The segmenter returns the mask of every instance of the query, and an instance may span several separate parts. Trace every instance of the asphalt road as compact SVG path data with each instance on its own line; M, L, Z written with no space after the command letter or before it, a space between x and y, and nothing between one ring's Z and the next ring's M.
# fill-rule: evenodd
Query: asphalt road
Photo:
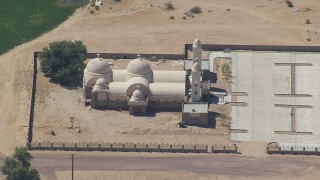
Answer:
M307 174L316 173L320 168L320 157L294 156L270 156L263 158L248 157L239 155L197 155L187 154L184 156L168 156L165 154L155 157L147 154L142 156L132 153L125 156L118 155L116 154L111 156L99 155L74 155L74 170L142 170L146 171L150 170L165 171L185 171L204 174L209 174L231 176L246 177L275 176L281 174L295 177ZM66 170L71 170L71 155L67 154L53 154L56 152L49 152L46 154L37 154L33 153L32 166L48 179L56 179L55 171ZM0 162L2 165L4 159L0 157Z

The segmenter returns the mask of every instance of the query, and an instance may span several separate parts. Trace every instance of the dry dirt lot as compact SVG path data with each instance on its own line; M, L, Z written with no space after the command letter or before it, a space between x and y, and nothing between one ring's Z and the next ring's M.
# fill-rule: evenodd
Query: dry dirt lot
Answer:
M224 144L229 143L227 133L224 128L213 129L211 128L189 127L185 129L181 129L176 127L181 118L181 113L177 112L161 112L151 113L146 117L137 117L129 115L128 111L104 110L95 110L84 106L84 102L82 96L82 89L75 89L71 90L49 83L49 79L40 74L38 81L35 111L34 132L33 141L41 142L44 141L67 141L78 142L82 141L93 142L106 142L163 143L184 143L203 144L222 143ZM150 62L152 69L183 70L183 61L166 61L166 62L156 66L154 62ZM129 60L118 60L113 62L114 69L121 69L125 68ZM70 118L75 115L75 126L81 128L81 133L78 133L71 129ZM55 131L55 136L51 135L51 131Z
M120 52L143 53L183 53L183 44L192 42L197 35L204 43L285 45L320 45L320 18L320 0L297 1L293 0L296 7L300 8L300 12L295 12L280 0L227 0L185 0L181 1L172 0L176 10L172 11L163 10L164 0L124 0L119 4L104 4L100 10L91 14L88 7L79 10L68 20L55 29L32 41L19 46L7 53L0 56L0 77L2 81L0 103L1 124L0 129L0 152L4 154L10 154L16 146L24 145L27 130L32 76L32 51L40 50L50 42L60 40L82 40L87 47L89 52ZM39 86L47 90L37 93L55 100L50 100L46 103L51 103L52 112L41 115L49 118L60 113L61 104L67 108L75 108L80 111L85 109L78 101L79 93L75 90L67 90L51 84L46 80L39 81ZM183 13L196 5L201 6L204 12L194 18L182 19ZM69 116L75 115L71 112L64 114L63 118L57 127L65 128ZM144 125L146 130L155 126L144 119L138 119ZM138 125L134 123L123 130L130 131ZM57 136L51 138L67 137L68 133L61 135L57 128ZM87 114L83 111L81 115L75 117L86 119ZM85 123L94 123L94 121L80 121L85 128ZM47 132L48 128L42 132L43 137L48 137ZM313 24L305 24L306 19L310 19ZM166 115L173 119L172 123L176 120L173 115ZM74 100L63 103L64 98ZM97 112L98 116L102 117L103 112ZM175 20L170 20L169 16L175 16ZM304 11L304 8L311 8L311 11ZM81 138L89 138L77 133ZM101 133L108 130L100 129ZM42 113L40 108L36 113ZM207 10L214 10L209 14ZM191 136L195 139L200 136ZM306 41L309 37L312 41ZM113 112L116 116L119 112ZM87 132L93 131L87 128ZM165 133L169 132L166 128ZM163 135L166 137L171 135ZM68 109L63 110L68 112Z
M302 178L305 180L315 180L315 175L306 175L302 177L300 176L296 177L286 176L288 175L272 176L250 177L229 176L227 175L218 175L198 173L178 171L174 171L170 172L166 171L130 171L124 170L126 171L77 171L74 176L77 180L104 180L112 178L112 179L123 180L131 179L132 180L196 180L194 179L201 180L232 180L236 179L243 180L271 180L269 179L286 180L288 179L293 180L299 180ZM56 175L58 179L65 179L70 177L71 171L57 171Z

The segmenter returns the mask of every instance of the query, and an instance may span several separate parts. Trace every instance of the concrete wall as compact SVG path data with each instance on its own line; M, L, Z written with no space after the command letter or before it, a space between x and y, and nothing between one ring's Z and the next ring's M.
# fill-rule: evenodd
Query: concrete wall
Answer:
M320 52L320 46L282 46L262 45L236 45L218 44L202 44L202 49L205 51L224 51L225 49L238 50L258 51L275 51L302 52ZM192 45L194 44L185 44L185 55L184 59L189 59L188 55L188 51L191 50L192 50Z
M108 102L107 100L109 96L110 95L106 92L97 92L93 91L91 97L91 107L94 108L100 109L105 108L108 106ZM102 96L101 95L106 97L104 98L99 97Z
M159 100L158 98L150 97L149 100L148 108L149 110L166 111L182 111L182 102L184 101L178 100L174 102L173 100L169 101L166 100L164 101Z
M309 149L305 147L298 148L296 147L292 147L286 148L284 149L280 147L268 146L267 149L267 154L282 154L299 155L320 155L320 148L316 147L313 149Z
M63 142L35 142L30 144L29 150L52 150L57 151L55 150L68 151L109 151L132 152L160 152L183 153L228 153L226 154L233 153L239 153L238 150L237 145L212 145L209 150L208 145L200 144L172 144L142 143L111 143L103 142L105 143L91 142L89 143L85 142L81 143Z
M184 55L182 54L140 54L141 56L142 57L153 60L164 59L178 60L182 60L184 59ZM100 53L100 57L102 58L111 59L115 57L117 59L133 59L137 58L137 54L133 53ZM96 58L98 53L87 53L87 57L90 58Z
M36 92L37 74L37 61L38 53L40 52L34 52L33 55L33 75L32 84L31 99L30 103L29 120L28 129L26 142L27 144L27 145L31 143L32 142L33 130L34 113L35 104Z
M84 96L86 99L90 99L91 97L92 86L85 86L83 90Z
M113 101L109 101L108 103L108 107L106 108L113 109L119 109L128 110L129 106L128 108L128 103L126 98L125 100Z
M192 125L207 126L208 124L208 113L199 113L198 112L199 116L198 118L192 117L191 113L182 113L182 121L183 121L188 125ZM194 114L193 112L192 114Z

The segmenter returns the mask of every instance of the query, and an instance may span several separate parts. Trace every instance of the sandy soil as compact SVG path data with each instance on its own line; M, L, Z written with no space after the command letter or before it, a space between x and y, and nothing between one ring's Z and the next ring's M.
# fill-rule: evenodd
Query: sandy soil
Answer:
M76 171L73 178L80 180L103 180L111 178L117 180L129 180L127 179L136 180L196 180L194 179L201 180L232 180L236 179L243 180L268 180L273 179L282 180L286 180L289 178L292 180L299 180L302 178L305 180L317 180L316 175L312 174L313 175L306 175L302 177L300 176L296 177L281 175L275 175L256 177L248 177L221 175L203 174L188 172L179 171L175 172L173 171L169 172L165 171L129 171ZM60 171L55 174L59 180L66 179L71 177L71 171Z
M296 7L300 7L300 12L294 12L279 0L244 0L240 3L236 0L225 1L221 0L201 0L197 1L189 0L180 1L172 0L176 10L172 11L162 10L164 0L125 0L119 4L106 4L92 14L87 7L79 10L68 20L52 31L32 41L19 46L0 57L0 78L3 83L0 89L0 108L1 120L0 133L1 141L0 152L10 154L16 146L24 145L27 126L32 74L32 51L40 50L50 42L60 40L82 40L91 52L121 52L144 53L183 53L183 43L191 43L197 35L205 43L244 44L318 45L320 41L320 35L319 31L320 23L319 15L320 11L319 0L301 1L294 1ZM202 7L204 12L192 19L182 20L183 13L195 5ZM50 88L53 92L60 87L44 82L39 84L45 88ZM306 19L311 19L312 25L305 24ZM72 91L66 91L65 96L72 95ZM307 12L303 11L304 7L313 9ZM170 20L168 16L175 16L175 20ZM305 39L311 38L310 43ZM212 8L212 14L208 12Z
M49 83L49 80L43 76L39 76L39 84L37 87L37 94L35 111L34 132L34 136L33 141L68 141L77 142L81 141L94 142L113 142L156 143L182 143L205 144L212 145L212 143L225 144L230 142L224 128L218 128L214 129L210 128L190 127L182 129L176 127L177 123L181 120L181 113L177 112L159 112L149 114L145 117L137 117L129 115L128 111L105 110L105 111L91 109L90 107L85 107L82 97L82 89L68 90ZM160 69L182 70L183 68L180 61L166 61L164 64L156 65L151 61L151 65L153 69ZM128 60L113 61L115 69L122 69L126 67ZM70 128L70 118L75 115L76 126L82 130L79 134ZM50 134L51 130L55 132L55 137ZM44 83L48 86L43 86Z
M215 179L222 180L233 179L234 177L229 178L225 176L217 175L211 175L201 174L189 172L185 172L179 171L175 172L159 171L129 171L125 170L127 171L78 171L74 174L74 178L80 180L101 180L108 179L112 177L112 179L121 180L129 180L127 179L136 180L193 180L195 179L200 180L204 180ZM62 180L63 179L67 179L65 178L71 177L71 171L60 171L56 173L57 178Z

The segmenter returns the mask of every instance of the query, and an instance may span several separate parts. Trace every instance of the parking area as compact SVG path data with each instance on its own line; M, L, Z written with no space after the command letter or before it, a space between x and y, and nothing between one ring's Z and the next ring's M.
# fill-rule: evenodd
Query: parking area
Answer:
M231 129L236 130L248 130L246 131L231 131L231 140L244 141L253 141L276 142L287 144L301 145L320 144L320 123L319 119L320 111L320 86L319 82L320 76L320 54L312 53L284 52L263 52L241 51L231 52L232 62L232 73L233 77L232 88L232 92L246 92L249 96L237 96L237 102L245 102L248 106L232 106L232 112Z

